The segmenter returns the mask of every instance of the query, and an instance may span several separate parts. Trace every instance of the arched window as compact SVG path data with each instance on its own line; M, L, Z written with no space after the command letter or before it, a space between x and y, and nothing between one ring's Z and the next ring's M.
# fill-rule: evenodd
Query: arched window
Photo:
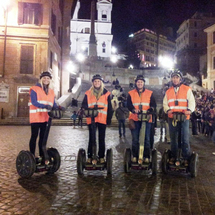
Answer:
M102 21L107 21L107 11L102 11Z

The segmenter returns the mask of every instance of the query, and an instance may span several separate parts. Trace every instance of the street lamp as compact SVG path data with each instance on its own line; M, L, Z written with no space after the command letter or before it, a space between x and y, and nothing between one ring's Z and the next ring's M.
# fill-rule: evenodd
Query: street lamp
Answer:
M115 75L113 66L115 65L113 64L117 64L116 63L118 59L117 60L117 55L112 55L110 59L112 63L112 76L114 80ZM113 83L113 80L112 81Z
M79 64L79 73L81 73L81 63L85 60L85 56L81 53L78 53L76 56L76 58Z
M161 67L168 69L173 69L174 65L174 64L173 60L169 57L165 56L159 56L158 59L159 62Z
M76 75L76 72L75 72L77 69L75 64L71 61L69 61L67 65L67 69L69 72L69 84L68 82L69 86L68 92L71 92L73 85L74 85L72 81L72 75Z
M5 24L4 29L4 42L3 57L3 68L2 75L0 75L2 77L4 77L5 72L5 68L6 54L6 44L7 40L6 42L7 38L7 28L8 12L8 8L10 4L10 0L3 1L1 0L0 2L0 6L2 7L4 15L4 20Z

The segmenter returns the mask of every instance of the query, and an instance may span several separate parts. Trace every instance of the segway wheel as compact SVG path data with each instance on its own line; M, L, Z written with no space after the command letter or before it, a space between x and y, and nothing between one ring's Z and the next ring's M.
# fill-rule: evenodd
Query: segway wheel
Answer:
M163 155L162 158L161 162L162 172L166 174L167 174L168 170L168 165L169 155L169 151L166 150Z
M58 153L57 149L53 148L49 148L47 151L49 157L51 162L51 164L50 166L52 166L48 169L48 173L52 174L56 172L60 167L61 163L61 160L59 152Z
M152 151L152 174L156 175L157 173L157 151L158 150L154 149Z
M126 148L124 156L124 169L125 173L129 173L130 172L131 164L131 149L130 148Z
M112 173L112 169L113 155L112 149L108 149L107 151L106 158L106 162L107 174L111 175Z
M30 178L34 173L36 169L36 164L35 159L32 153L28 151L24 151L23 149L18 155L16 161L16 165L17 173L23 178Z
M77 172L80 176L81 174L82 176L83 172L85 165L86 159L86 155L85 150L81 148L80 150L79 148L77 159Z
M190 164L189 165L191 177L193 178L197 176L197 172L198 162L198 154L197 153L193 153L191 156L190 160Z

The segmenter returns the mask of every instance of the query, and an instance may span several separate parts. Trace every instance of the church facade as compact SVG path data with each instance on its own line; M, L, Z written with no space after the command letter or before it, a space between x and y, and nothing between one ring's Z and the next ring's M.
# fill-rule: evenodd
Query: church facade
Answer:
M95 20L94 27L94 32L96 40L97 57L102 58L102 59L111 57L111 51L113 36L111 33L112 26L111 17L112 8L112 4L111 0L98 0L96 3L96 8L97 14L92 14L91 10L91 16L96 16L98 20ZM81 7L80 1L78 0L71 20L70 27L70 41L71 39L70 55L75 57L78 53L82 53L86 56L89 56L89 45L91 30L91 19L79 19L78 14Z

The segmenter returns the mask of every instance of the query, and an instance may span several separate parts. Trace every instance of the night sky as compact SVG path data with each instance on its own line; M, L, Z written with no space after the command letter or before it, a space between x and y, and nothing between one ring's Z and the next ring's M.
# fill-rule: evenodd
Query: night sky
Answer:
M172 27L174 31L174 36L176 36L176 31L181 23L185 20L189 18L198 10L202 11L215 12L215 0L112 0L113 5L112 16L112 25L113 43L121 52L125 45L129 34L133 33L143 28L148 28L154 30L157 26ZM90 0L80 0L81 4L81 10L80 8L79 18L90 18Z

